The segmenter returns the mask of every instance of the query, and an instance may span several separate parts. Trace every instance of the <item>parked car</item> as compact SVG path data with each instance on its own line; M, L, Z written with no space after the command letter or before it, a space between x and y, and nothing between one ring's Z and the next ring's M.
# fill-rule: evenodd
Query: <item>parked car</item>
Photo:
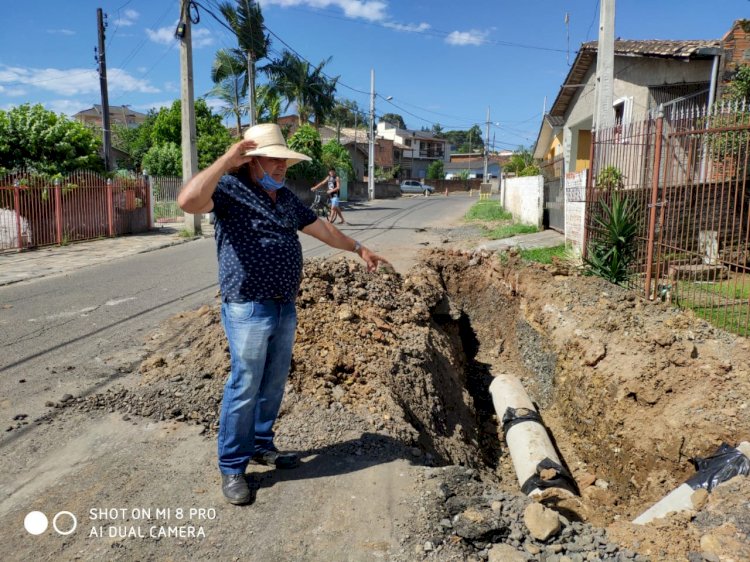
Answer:
M435 188L432 186L424 184L417 180L403 180L400 186L401 193L422 193L427 196L434 192Z

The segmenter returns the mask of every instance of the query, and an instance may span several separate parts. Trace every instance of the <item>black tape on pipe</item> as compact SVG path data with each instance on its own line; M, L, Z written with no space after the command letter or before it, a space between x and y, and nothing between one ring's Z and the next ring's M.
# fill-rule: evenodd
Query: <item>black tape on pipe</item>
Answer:
M546 458L538 463L534 474L527 479L521 487L522 492L527 495L535 489L560 488L567 490L576 495L580 495L575 480L569 472L562 466L548 458ZM541 472L547 469L552 469L556 471L556 476L546 480L541 478Z
M529 421L533 421L543 425L541 417L537 411L533 409L521 408L516 409L511 407L508 407L502 417L502 425L504 433L506 434L510 428L517 424Z

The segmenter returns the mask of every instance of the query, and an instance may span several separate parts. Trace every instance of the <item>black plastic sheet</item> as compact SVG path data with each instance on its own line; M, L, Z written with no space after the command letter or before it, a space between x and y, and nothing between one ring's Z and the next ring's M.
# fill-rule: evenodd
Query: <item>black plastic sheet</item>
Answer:
M703 488L710 492L718 485L738 475L750 475L750 460L742 452L735 448L723 443L714 454L705 458L694 458L690 459L698 472L685 482L694 489Z

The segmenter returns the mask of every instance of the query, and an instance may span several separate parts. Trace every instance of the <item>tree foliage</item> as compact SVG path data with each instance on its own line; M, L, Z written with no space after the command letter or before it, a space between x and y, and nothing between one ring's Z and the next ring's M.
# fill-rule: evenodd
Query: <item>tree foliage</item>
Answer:
M323 123L332 112L336 104L335 95L338 77L329 80L323 71L324 66L330 62L331 58L321 61L316 67L289 51L285 50L279 58L273 60L262 69L269 75L271 88L287 100L287 109L292 103L296 104L300 125L308 122L310 117L314 117L316 127Z
M236 2L224 2L218 6L222 14L236 36L240 53L244 55L246 68L245 75L245 92L251 83L255 85L256 70L255 65L257 61L267 57L270 44L270 36L264 32L264 19L258 2L251 0L236 0ZM248 112L257 116L256 99L248 99Z
M349 179L355 179L355 175L354 168L351 156L345 147L335 140L332 140L322 147L322 161L325 168L328 169L333 168L340 172L345 172Z
M406 125L403 118L400 114L392 113L386 113L379 118L379 122L384 122L392 125L398 128L403 129L407 129Z
M519 177L540 175L540 171L539 167L534 161L533 155L529 149L520 146L519 148L511 157L508 163L506 163L504 167L504 172L514 174Z
M148 114L145 122L136 129L131 131L124 131L118 130L118 147L131 154L133 167L137 169L143 169L143 157L154 146L162 145L170 142L181 148L181 100L175 100L170 108L162 108L157 112L153 111ZM207 167L226 151L232 141L230 133L223 125L221 116L213 114L203 98L195 101L196 128L198 160L199 170Z
M79 122L70 120L63 115L46 110L41 104L24 104L6 111L0 110L0 167L9 169L26 168L49 174L64 173L79 169L103 170L103 163L99 152L101 144L100 140L93 131Z
M455 152L460 153L470 153L477 152L482 153L484 149L484 143L482 139L482 133L479 125L475 125L467 130L458 130L443 132L442 136L449 141L452 146L455 147Z
M234 116L236 120L236 128L238 137L241 133L241 117L248 114L248 108L244 97L247 95L248 83L246 59L242 51L235 49L221 49L216 52L211 71L211 77L214 85L207 95L216 97L224 103L219 112L222 117Z
M442 160L437 160L432 162L427 169L426 175L427 179L437 180L439 179L441 180L445 178L444 165Z
M736 72L726 88L725 95L729 100L750 100L750 65L744 64L738 67Z
M323 154L321 142L319 134L317 130L308 124L302 124L288 141L289 148L295 151L300 152L312 158L311 162L301 162L288 169L287 173L287 177L291 179L302 179L312 181L319 181L326 173L326 169L322 161Z
M172 141L152 146L144 156L143 161L143 167L149 174L159 176L182 176L182 171L181 148Z
M356 122L358 126L363 123L363 116L356 116L357 113L362 113L359 108L357 102L349 99L341 99L337 101L331 113L326 120L326 124L333 126L350 127L354 127Z

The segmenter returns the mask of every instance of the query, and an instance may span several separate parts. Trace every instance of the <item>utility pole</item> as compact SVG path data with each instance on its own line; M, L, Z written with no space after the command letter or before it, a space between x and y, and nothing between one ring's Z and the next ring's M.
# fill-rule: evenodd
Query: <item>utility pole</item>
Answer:
M371 85L370 108L370 125L368 165L368 200L374 200L375 151L375 130L374 126L375 112L375 80L374 69L371 69Z
M488 168L489 144L489 138L490 116L490 109L489 105L487 110L486 131L486 137L484 149L484 158L483 181L485 183L487 183Z
M615 0L601 0L600 22L597 49L596 85L595 94L595 108L593 129L598 130L614 124L613 93L614 71L614 41L615 19Z
M104 16L101 8L97 8L97 15L98 37L98 49L96 52L96 57L98 64L98 70L100 81L102 116L103 152L105 170L108 171L112 170L113 166L111 155L111 137L107 79L106 68L105 45L105 27Z
M197 173L196 124L194 105L191 30L191 24L188 0L180 0L180 21L177 34L180 38L181 103L181 134L183 182L186 182ZM201 234L201 214L194 214L185 213L185 226L188 231L194 234Z
M354 113L354 151L355 157L357 154L357 124L359 109L357 105ZM355 164L355 175L354 180L357 180L357 168Z

